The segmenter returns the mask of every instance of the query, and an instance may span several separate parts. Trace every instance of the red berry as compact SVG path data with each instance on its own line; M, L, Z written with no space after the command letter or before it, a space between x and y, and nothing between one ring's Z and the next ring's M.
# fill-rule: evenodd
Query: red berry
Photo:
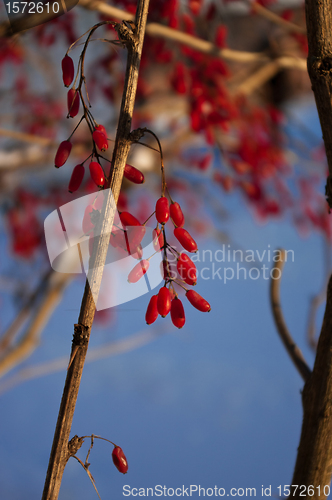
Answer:
M126 474L128 470L128 463L126 458L121 447L117 446L115 446L113 450L112 455L113 462L115 466L121 473Z
M78 190L82 182L84 176L85 170L84 166L81 164L77 165L76 165L72 173L68 188L69 192L72 193Z
M181 253L179 258L177 262L177 269L180 275L186 283L193 286L196 285L197 279L197 272L195 264L192 261L186 254L182 253Z
M174 234L175 236L183 247L186 250L192 253L197 251L197 245L195 241L191 236L189 232L182 228L175 228L174 230Z
M170 294L169 289L164 286L159 290L157 303L158 313L163 317L168 316L166 315L170 312L171 306L171 298Z
M108 142L106 137L103 132L102 132L99 130L95 130L92 135L93 139L97 146L101 151L104 151L108 149Z
M105 177L104 172L101 166L98 162L92 161L89 166L90 174L92 179L98 187L102 187L104 185L105 181Z
M78 91L73 88L71 88L68 92L67 97L68 113L70 117L75 117L78 113L79 109L80 99Z
M136 184L140 184L144 183L145 180L144 175L141 171L134 167L128 164L125 165L124 173L124 177L128 180Z
M149 265L149 261L144 259L136 264L129 274L128 277L128 282L131 283L135 283L148 271Z
M104 126L103 125L99 125L95 127L95 130L102 132L107 139L107 132Z
M85 211L82 223L82 229L84 234L88 234L90 232L94 229L94 225L91 220L91 214L94 210L92 205L88 205L85 210Z
M170 215L173 222L177 227L183 227L185 221L184 216L181 209L180 205L176 202L175 203L171 203L170 208Z
M63 81L65 86L68 87L72 83L74 76L74 65L73 61L70 56L66 55L62 60L62 65Z
M156 207L156 218L159 223L162 224L166 223L169 219L170 214L169 210L169 206L168 199L164 196L157 200Z
M154 249L158 252L163 248L164 244L164 238L162 230L158 228L153 230L153 243Z
M55 167L58 168L64 165L64 164L67 160L70 154L72 147L72 146L71 142L67 141L63 141L59 146L55 157Z
M159 313L158 312L157 305L158 295L153 295L150 300L147 309L145 317L146 323L149 325L155 322L157 318Z
M145 226L131 226L126 230L125 235L127 245L127 249L130 254L133 250L137 252L137 248L140 244L145 234L146 230Z
M212 309L211 308L210 304L201 296L195 291L193 290L189 290L186 292L186 296L190 303L197 309L202 312L208 312Z
M124 227L131 226L141 226L140 221L139 223L138 219L128 212L124 211L119 214L120 220Z
M183 305L181 301L181 300L176 297L172 300L171 305L171 318L173 323L177 328L181 328L184 326L185 322L185 315Z

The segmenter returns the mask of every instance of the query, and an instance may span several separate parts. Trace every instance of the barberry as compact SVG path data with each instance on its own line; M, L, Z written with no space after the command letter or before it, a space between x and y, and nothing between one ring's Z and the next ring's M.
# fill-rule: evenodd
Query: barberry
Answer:
M68 87L72 83L74 76L74 64L72 59L70 56L66 55L62 60L62 65L63 81L65 86Z
M146 323L149 325L155 322L158 316L158 311L157 307L158 295L153 295L150 300L147 309L145 317Z
M75 117L78 113L79 109L80 99L79 92L73 88L72 88L68 91L67 98L68 113L70 117Z
M195 291L193 290L189 290L186 292L186 296L190 303L197 309L202 312L208 312L212 309L211 308L210 304L200 295Z
M64 165L64 164L67 160L70 154L72 147L72 145L70 141L64 141L59 145L55 158L55 167L58 168Z
M172 300L171 305L171 319L174 325L179 329L183 327L185 323L185 314L182 302L181 301L178 297L176 297Z
M117 446L115 446L112 452L112 456L113 462L115 466L121 473L126 474L128 471L128 463L126 458L121 447Z
M170 216L174 224L178 227L182 227L183 226L185 221L183 213L180 206L177 202L173 202L170 206Z
M161 224L165 224L169 219L170 213L168 200L164 195L157 200L156 205L156 217L157 221Z
M143 275L148 271L149 267L149 261L144 259L136 264L129 274L128 277L128 282L131 283L135 283L140 280Z
M98 162L94 161L92 161L89 165L90 174L92 179L99 188L103 187L105 183L105 177L104 172L101 166Z
M189 233L189 232L182 228L178 228L180 227L174 229L174 235L178 240L183 247L183 248L189 252L193 253L197 251L197 244L194 239L193 239Z
M170 293L168 288L164 286L159 290L157 303L158 313L163 317L167 316L170 311L171 307L171 298Z
M84 176L85 170L84 166L81 164L77 164L74 168L69 184L68 189L70 193L72 193L78 190L82 182Z

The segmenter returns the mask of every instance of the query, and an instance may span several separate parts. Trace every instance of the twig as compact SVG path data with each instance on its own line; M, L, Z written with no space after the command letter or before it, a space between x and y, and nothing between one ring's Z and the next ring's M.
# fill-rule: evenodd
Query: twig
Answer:
M91 265L88 274L78 322L75 326L75 330L72 347L72 353L75 349L75 345L80 345L68 371L62 397L45 483L42 500L57 500L59 493L64 469L70 456L68 449L68 442L77 398L95 312L95 303L98 297L109 241L109 236L113 223L116 208L113 204L113 197L116 205L118 200L125 166L131 143L130 138L130 132L136 92L140 62L148 10L149 0L138 0L136 14L134 31L130 32L127 26L122 27L126 37L124 38L128 51L126 75L118 125L112 160L112 168L106 188L111 188L107 190L102 210L102 214L96 226L96 234L101 234L94 246L90 261ZM119 38L121 38L121 34L118 30Z
M88 467L75 455L73 455L73 459L74 458L81 464L83 468L86 472L87 473L89 478L90 478L91 483L92 483L95 490L97 494L99 499L101 500L101 498L97 489L95 481L92 475L88 469Z
M287 56L282 56L268 62L234 88L233 93L240 94L249 95L276 76L281 70L289 68L298 69L306 71L307 65L305 59Z
M282 312L280 301L280 283L286 254L284 250L280 248L279 252L280 260L275 263L274 269L278 271L278 278L272 278L270 282L270 298L273 316L274 318L278 333L288 353L304 381L308 379L311 373L311 371L304 358L301 351L294 341L286 325Z
M156 23L148 23L146 27L146 33L152 36L160 37L178 42L204 53L212 54L226 60L241 62L246 63L251 63L256 61L267 62L271 59L266 52L252 52L240 51L228 48L220 49L216 47L213 43L207 41L172 28ZM79 5L92 10L97 11L109 16L119 19L133 19L133 15L129 12L123 11L105 3L97 0L80 0ZM290 68L292 60L295 65L299 64L299 69L306 69L306 63L303 58L304 63L296 63L301 59L290 56L282 58L279 65L287 64ZM286 20L287 26L289 23Z
M287 31L300 34L306 34L306 28L285 19L284 19L277 14L273 12L257 2L254 1L251 5L251 10L255 12L261 16L276 24L280 26Z
M53 275L53 281L49 281L42 301L35 311L30 323L24 334L15 345L12 346L4 352L0 360L0 377L12 369L29 356L38 345L40 336L43 329L54 309L62 298L63 292L72 276L57 273ZM10 327L6 336L5 341L10 340L10 337L16 333L16 329L24 318L26 311L23 309L21 318Z

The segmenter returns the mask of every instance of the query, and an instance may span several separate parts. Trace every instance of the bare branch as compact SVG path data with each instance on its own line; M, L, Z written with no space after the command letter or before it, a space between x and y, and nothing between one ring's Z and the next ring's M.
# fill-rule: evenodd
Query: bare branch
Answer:
M132 33L124 23L123 26L123 40L127 47L128 53L126 74L118 125L112 159L112 169L106 187L109 188L106 194L101 214L96 226L96 234L100 234L93 249L84 293L78 323L74 328L74 335L71 353L75 351L77 344L79 348L68 370L59 411L45 483L42 500L57 500L59 493L64 469L69 458L68 449L68 442L77 398L95 312L95 301L98 297L109 243L109 236L113 223L116 208L113 204L113 199L117 203L121 187L125 165L131 144L130 136L141 55L142 50L149 4L149 0L138 0L134 27ZM118 25L118 34L121 39L120 25Z
M285 31L301 34L306 34L306 28L298 25L290 21L285 20L277 14L268 9L262 5L255 1L251 3L251 9L255 12L261 16L274 23L282 27Z
M44 327L53 311L58 304L62 297L64 290L72 276L66 274L54 273L52 276L53 280L50 280L47 287L42 301L35 311L31 321L23 336L19 340L16 344L4 351L0 360L0 377L16 366L30 355L39 344L40 336ZM16 329L20 326L20 322L24 321L27 311L23 308L21 317L11 325L5 336L5 342L10 341L12 336L16 334Z
M278 277L270 279L270 298L272 310L278 333L289 355L304 381L308 380L311 373L311 371L304 358L301 351L294 341L286 325L282 312L280 300L280 285L286 252L280 248L279 252L280 260L275 265L273 269L278 271Z

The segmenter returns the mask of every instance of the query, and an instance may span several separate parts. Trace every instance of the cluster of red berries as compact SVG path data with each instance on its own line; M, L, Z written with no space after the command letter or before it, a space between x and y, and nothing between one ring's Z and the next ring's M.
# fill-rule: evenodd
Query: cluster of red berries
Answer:
M197 251L197 244L187 230L183 228L185 220L180 205L172 200L167 188L165 177L161 144L156 135L151 131L144 129L155 137L159 146L161 162L162 187L161 196L156 202L155 214L157 225L153 232L153 245L156 253L163 251L162 274L164 285L159 291L158 295L152 297L147 308L146 319L147 324L151 324L157 319L158 315L165 317L170 313L173 324L180 329L185 323L185 315L183 305L174 287L175 284L184 289L188 300L197 309L203 312L208 312L211 308L209 303L194 290L188 290L183 284L194 286L197 280L197 271L195 265L186 253L179 252L166 241L165 224L171 219L174 225L174 236L186 251L192 253ZM92 138L92 152L86 160L74 167L69 184L69 191L73 192L78 190L83 180L85 172L84 163L90 159L89 167L91 178L99 189L107 187L108 181L101 163L101 159L108 160L101 155L108 147L108 139L105 127L96 122L86 104L82 92L82 85L86 83L83 72L84 56L87 45L87 41L80 58L80 82L76 89L76 83L79 71L74 81L74 64L67 52L62 61L62 69L63 81L66 87L72 86L68 92L68 117L75 117L78 113L81 100L84 110L83 116L68 140L62 142L57 151L54 164L58 168L64 165L70 154L72 147L70 140L75 131L84 118L87 122ZM121 224L114 224L110 236L110 243L113 247L121 250L139 260L127 277L129 283L137 283L149 269L149 261L153 255L147 259L143 259L143 249L141 244L146 232L145 223L141 224L136 217L128 212L123 212L119 214ZM89 252L91 257L93 251L94 233L95 224L102 206L103 196L97 196L92 204L87 206L84 216L82 226L83 233L90 236L89 243ZM131 165L125 165L124 176L129 180L137 184L144 183L144 174ZM171 256L177 259L177 272L173 274L170 264ZM166 190L171 203L165 195Z
M68 117L74 117L78 114L80 105L80 98L82 101L84 109L84 113L79 123L69 138L61 143L58 148L55 158L55 167L59 168L65 164L71 152L72 147L71 138L81 122L85 118L89 127L92 137L93 146L91 155L81 163L74 167L69 183L68 188L69 192L73 193L79 189L82 183L85 173L84 163L90 159L89 168L91 178L98 188L103 188L107 180L107 177L101 163L101 158L110 161L101 156L99 152L105 152L108 148L108 139L106 130L104 126L97 123L86 106L80 90L75 88L75 82L68 92L67 98L68 110ZM74 63L71 57L66 54L62 61L62 73L64 85L68 87L72 84L74 77ZM144 183L144 175L138 169L126 164L124 175L127 179L137 184Z
M185 314L183 305L174 287L175 283L186 291L186 296L190 303L197 309L203 312L209 312L211 309L210 304L194 290L186 288L183 283L194 286L197 280L197 271L194 262L190 259L186 253L179 252L166 241L165 224L171 219L174 226L174 235L184 249L191 253L197 252L197 244L188 231L183 228L185 220L183 213L179 204L171 199L170 205L168 199L164 194L157 200L155 214L157 221L157 225L154 231L160 248L163 252L162 273L164 281L164 287L161 287L157 295L152 296L148 305L145 318L148 325L154 323L159 315L165 317L170 313L173 324L178 328L182 328L185 323ZM177 263L177 272L171 268L171 260L173 261L175 256Z

